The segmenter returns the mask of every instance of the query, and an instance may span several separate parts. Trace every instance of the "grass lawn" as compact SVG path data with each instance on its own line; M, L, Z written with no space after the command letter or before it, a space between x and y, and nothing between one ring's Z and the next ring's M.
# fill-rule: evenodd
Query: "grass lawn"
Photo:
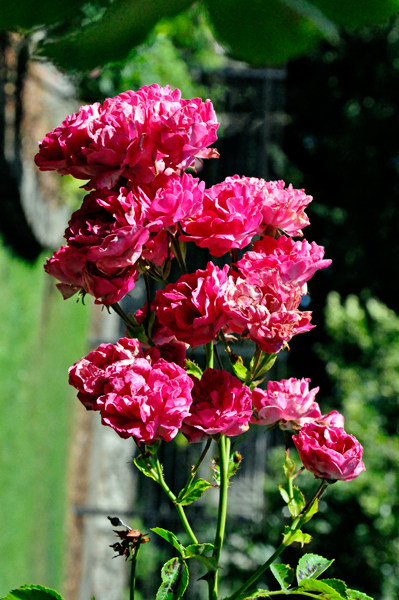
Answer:
M55 286L55 281L43 272L42 261L32 267L13 257L0 245L1 326L0 331L0 539L0 599L11 589L26 583L36 583L59 589L62 583L65 541L66 475L72 410L75 394L67 382L67 368L85 354L89 308L76 303L74 298L64 301Z

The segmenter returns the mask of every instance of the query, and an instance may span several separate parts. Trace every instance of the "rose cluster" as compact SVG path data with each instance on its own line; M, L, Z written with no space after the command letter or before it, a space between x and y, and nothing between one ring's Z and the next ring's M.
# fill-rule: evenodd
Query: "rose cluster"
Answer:
M116 430L118 434L149 445L158 440L171 441L180 430L192 443L217 435L234 436L246 431L252 423L300 431L293 438L305 467L320 477L332 479L351 479L364 469L359 443L343 431L343 417L335 411L323 416L315 399L317 389L309 390L309 379L269 382L267 389L251 388L226 371L207 368L200 378L186 372L186 349L237 335L253 340L262 356L279 352L297 334L312 330L311 313L300 309L301 300L307 293L307 283L316 271L328 267L331 261L324 259L324 248L303 238L302 229L310 224L305 209L313 198L285 183L235 175L207 189L204 183L184 169L194 169L198 160L219 157L216 149L209 147L215 142L218 124L211 101L181 99L180 91L154 84L84 107L44 137L34 161L42 171L52 170L86 181L84 187L88 192L80 208L73 214L65 232L66 243L47 262L44 269L59 281L58 287L65 299L78 292L94 296L96 304L115 305L133 288L141 272L165 283L172 259L177 258L183 274L175 283L167 284L135 314L136 323L145 330L146 345L125 337L116 344L104 344L70 368L70 382L78 391L78 397L87 409L100 411L102 422ZM194 273L185 273L185 244L189 242L208 250L211 256L220 257L230 252L230 263L221 268L211 262ZM239 260L238 250L245 251Z
M101 344L99 348L77 362L69 371L69 381L78 391L78 397L87 409L99 411L103 424L111 427L123 438L133 437L139 443L151 444L158 440L171 441L180 430L191 443L203 441L209 437L220 434L235 436L247 431L251 424L271 426L278 423L282 429L295 429L299 431L293 439L305 467L320 478L351 480L364 470L361 445L343 430L344 418L335 410L323 416L315 399L318 388L309 390L309 379L291 379L278 382L269 381L266 391L256 387L251 393L250 388L224 370L206 369L200 378L188 375L182 366L185 362L184 344L171 342L144 350L136 339L123 338L116 344Z

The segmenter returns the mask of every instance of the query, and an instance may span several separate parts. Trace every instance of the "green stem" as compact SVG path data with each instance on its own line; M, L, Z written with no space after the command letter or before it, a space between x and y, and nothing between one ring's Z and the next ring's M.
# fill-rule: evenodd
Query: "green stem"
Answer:
M219 450L220 486L220 491L218 515L217 526L215 538L213 556L216 560L218 567L224 539L227 511L227 505L228 485L229 481L228 472L231 442L229 437L222 435L218 443ZM210 600L217 600L218 596L218 569L214 573L210 574L209 581L209 594Z
M253 369L251 374L251 378L253 379L257 370L262 353L262 351L260 347L258 345L254 354L254 364Z
M207 441L203 451L195 466L192 467L191 471L190 476L185 486L182 491L178 496L183 497L189 488L193 481L197 472L205 457L210 447L212 442L212 438L210 436Z
M167 496L175 506L180 518L184 528L190 539L191 543L197 544L198 541L194 533L191 528L186 515L182 506L176 503L177 498L176 497L167 485L164 479L161 465L159 461L158 456L154 456L156 467L159 483L161 487Z
M214 346L214 353L220 370L223 370L223 366L221 361L217 347L216 343Z
M292 539L296 531L298 531L306 519L307 513L312 506L315 500L321 498L328 484L327 480L323 480L316 492L301 513L293 522L290 529L291 529L290 533L285 537L285 539L267 561L257 569L251 577L232 595L227 600L235 600L253 584L257 581L262 574L271 566L278 556L292 543Z
M214 363L213 341L210 342L204 345L204 347L206 355L206 368L212 368L213 370L214 364Z
M137 558L141 542L141 535L140 535L135 545L134 552L132 556L131 564L130 585L130 600L134 600L135 592L135 577Z
M179 241L173 234L169 234L170 236L171 241L174 253L179 264L181 270L183 274L188 274L184 258L182 254L180 246Z
M123 321L126 325L129 328L132 324L129 318L118 303L117 302L110 305L111 307L118 315Z

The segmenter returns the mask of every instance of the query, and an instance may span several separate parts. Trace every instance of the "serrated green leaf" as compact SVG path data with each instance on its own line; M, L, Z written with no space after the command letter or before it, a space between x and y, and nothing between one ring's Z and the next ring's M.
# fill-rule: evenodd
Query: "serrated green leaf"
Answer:
M299 584L299 588L311 592L322 592L322 596L323 600L344 600L344 597L333 587L325 583L321 580L315 579L303 579Z
M38 585L26 585L11 591L1 600L63 600L62 596L55 591L51 589Z
M290 500L288 492L280 485L278 485L278 487L280 494L282 497L285 503L288 504Z
M197 364L192 361L188 359L186 359L185 369L188 374L193 375L199 379L201 379L203 374L202 370L200 368Z
M157 527L150 530L152 531L167 541L177 549L179 553L183 556L185 553L185 548L174 534L171 532L162 528Z
M146 459L140 454L139 456L133 459L133 461L137 468L146 476L151 478L157 482L159 482L159 478L155 468L151 466L150 458Z
M286 478L290 478L295 474L296 466L294 461L286 454L285 460L283 464L283 468Z
M318 500L316 499L310 509L307 511L306 516L304 519L303 523L307 523L318 511Z
M203 479L199 479L192 483L192 484L188 489L183 496L178 496L176 503L184 506L190 504L195 501L199 499L208 488L213 487L210 483Z
M355 590L349 589L347 589L347 597L351 600L374 600L373 598L363 593Z
M208 551L210 552L214 550L214 545L210 543L203 543L201 544L192 544L186 547L185 550L185 557L188 557L201 554L201 555Z
M314 554L308 553L303 556L300 559L297 566L296 572L298 583L306 579L314 579L321 575L325 570L329 568L335 559L329 560L321 556Z
M293 498L289 499L288 506L291 516L295 519L299 515L305 506L306 502L304 497L301 491L297 487L293 487Z
M182 597L187 587L189 576L188 569L185 561L180 558L171 558L163 567L161 572L162 582L156 596L156 600L177 600Z
M286 526L283 538L283 542L285 543L289 542L289 545L295 542L299 542L302 547L306 544L310 542L312 538L309 534L304 533L298 529L293 532L290 527Z
M288 586L293 582L294 578L294 571L289 565L279 564L273 564L270 568L271 571L283 590L286 591L288 590Z
M323 579L319 580L334 588L342 597L346 599L348 598L347 593L347 587L345 582L341 580L333 578L329 578L331 579Z

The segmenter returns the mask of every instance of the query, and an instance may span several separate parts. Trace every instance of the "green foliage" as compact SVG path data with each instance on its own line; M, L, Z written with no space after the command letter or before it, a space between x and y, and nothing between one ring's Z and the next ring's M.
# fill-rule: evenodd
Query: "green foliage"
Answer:
M270 569L277 581L281 585L282 590L287 591L288 588L292 583L294 579L294 572L292 568L288 565L280 564L271 565Z
M399 0L357 0L353 2L320 0L305 3L298 0L255 0L246 4L238 0L203 0L202 4L209 12L211 23L219 41L225 44L231 56L258 66L280 64L288 59L308 51L323 38L339 43L339 26L359 27L383 23L399 12ZM0 29L27 28L52 24L56 25L42 46L41 52L60 66L68 69L89 70L108 63L125 59L133 47L143 44L160 20L181 14L193 5L192 0L120 0L86 3L81 0L63 1L56 3L44 0L38 6L29 0L20 0L17 5L9 3L2 6ZM183 46L191 46L193 39L184 21L177 21L177 36ZM171 32L167 25L162 28L166 33L164 51L173 53L173 49L167 46L167 39Z
M152 531L170 543L174 548L178 550L178 551L183 557L185 550L185 549L176 536L171 532L167 530L157 527L150 530Z
M304 579L315 579L331 566L334 561L333 560L329 560L321 556L313 554L306 554L299 560L296 572L298 583L299 583Z
M183 505L188 505L199 499L207 489L211 488L212 484L209 483L205 480L200 478L193 482L185 492L183 495L179 495L176 501L177 504Z
M182 597L188 585L189 575L187 566L184 560L177 558L172 558L164 565L161 572L162 582L156 596L156 600L177 600Z
M200 368L197 364L192 361L188 359L186 359L186 363L185 368L186 372L190 375L193 375L199 379L201 379L203 374L202 370Z
M41 586L35 585L27 585L19 588L8 593L2 600L63 600L60 594L55 591Z

